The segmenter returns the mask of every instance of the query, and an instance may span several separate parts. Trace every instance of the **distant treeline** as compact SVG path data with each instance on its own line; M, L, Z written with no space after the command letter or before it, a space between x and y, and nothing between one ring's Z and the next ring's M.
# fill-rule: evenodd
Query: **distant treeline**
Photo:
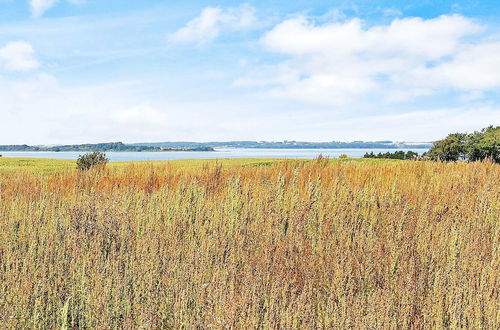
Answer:
M13 145L0 145L0 151L38 151L61 152L75 151L88 152L98 151L103 152L122 152L127 151L140 152L147 151L151 152L172 151L214 151L214 149L210 147L196 147L192 148L184 147L168 147L146 146L131 145L120 142L113 142L111 143L85 144L77 145L46 146Z
M432 143L422 143L418 144L404 143L398 143L391 141L379 141L367 142L363 141L345 142L315 142L293 141L272 142L262 141L230 141L226 142L162 142L142 143L132 144L138 146L163 147L186 147L190 148L197 147L239 148L286 149L324 149L355 148L393 149L408 148L422 148L427 149L432 146Z
M373 152L364 154L364 158L375 158L404 159L409 160L424 159L447 162L454 161L479 161L488 159L496 163L500 163L500 126L495 127L491 126L470 134L466 133L456 133L450 134L445 138L435 142L429 151L420 156L418 153L411 151L406 152L402 151L390 152L375 154Z
M406 153L403 151L397 151L392 153L390 152L374 154L373 152L367 153L365 153L364 158L370 158L387 159L391 159L410 160L414 160L419 158L419 154L415 152L411 151L407 151Z

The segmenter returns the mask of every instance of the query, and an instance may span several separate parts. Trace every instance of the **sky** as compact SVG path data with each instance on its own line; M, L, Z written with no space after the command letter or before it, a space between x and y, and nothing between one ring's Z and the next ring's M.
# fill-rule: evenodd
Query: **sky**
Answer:
M46 0L0 0L0 144L62 144L112 142L267 140L333 141L378 140L409 141L433 141L453 132L471 132L490 125L500 125L500 4L496 1L407 1L360 1L274 0L260 1Z

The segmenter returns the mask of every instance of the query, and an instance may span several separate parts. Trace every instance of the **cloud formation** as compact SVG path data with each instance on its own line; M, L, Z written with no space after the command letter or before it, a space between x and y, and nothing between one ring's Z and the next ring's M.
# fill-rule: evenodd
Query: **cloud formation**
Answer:
M236 81L236 85L266 87L270 95L310 103L338 106L349 104L360 98L380 98L387 102L403 102L419 96L452 90L467 92L487 91L500 87L500 41L490 36L483 36L484 27L465 17L458 15L445 15L433 19L411 18L394 19L389 25L366 26L364 22L357 18L341 22L336 21L318 25L309 17L302 17L285 20L274 27L262 37L261 43L269 51L287 56L287 60L270 67L264 68Z
M223 29L242 29L251 27L256 23L255 9L247 5L243 5L237 8L230 8L208 7L202 10L199 16L190 21L183 27L168 36L168 40L172 42L183 43L193 43L202 44L211 42L219 36Z
M58 0L31 0L29 1L32 14L35 17L39 17L43 16L44 13L55 5L60 1ZM69 3L77 5L82 3L86 0L68 0Z
M0 48L0 67L8 71L27 71L38 68L39 64L34 55L34 50L30 43L23 41L13 41L8 43L3 47Z
M56 4L59 0L30 0L30 5L32 13L34 17L41 17L45 12Z

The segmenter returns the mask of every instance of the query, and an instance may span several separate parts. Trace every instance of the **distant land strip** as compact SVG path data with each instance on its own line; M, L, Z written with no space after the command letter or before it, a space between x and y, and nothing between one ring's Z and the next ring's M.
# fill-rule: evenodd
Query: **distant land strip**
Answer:
M111 143L85 144L75 145L40 146L18 145L0 145L0 151L17 151L34 152L38 151L55 152L69 152L73 151L88 152L98 151L103 152L151 152L174 151L215 151L212 147L207 146L193 147L174 147L152 146L145 146L126 144L119 142L113 142Z
M363 149L367 148L374 149L404 149L408 148L417 149L427 149L433 146L433 142L404 142L382 141L364 141L342 142L335 141L329 142L315 142L293 141L270 142L266 141L230 141L228 142L163 142L137 143L131 144L137 146L166 147L175 147L190 148L201 147L224 148L241 148L284 149L331 149L354 148Z
M215 151L214 148L240 148L263 149L340 149L347 148L362 149L366 148L375 149L427 149L432 146L432 142L404 142L382 141L364 142L366 141L342 142L313 142L291 141L274 142L260 141L230 141L228 142L162 142L140 143L125 144L121 142L69 145L40 145L32 146L24 144L22 145L0 145L0 151L41 151L58 152L77 151L88 152L92 151L111 152L139 152L146 151L150 152L173 151Z

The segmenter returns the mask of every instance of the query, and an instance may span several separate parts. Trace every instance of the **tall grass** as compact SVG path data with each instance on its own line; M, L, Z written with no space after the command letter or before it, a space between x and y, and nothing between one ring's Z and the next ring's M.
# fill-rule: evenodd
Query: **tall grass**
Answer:
M500 324L499 286L500 270L500 166L488 163L446 164L425 162L367 163L344 162L332 164L325 160L311 162L284 162L268 166L225 168L214 164L192 171L170 166L132 166L120 171L67 172L45 176L22 173L0 173L0 324L2 328L315 328L456 328L493 329Z

